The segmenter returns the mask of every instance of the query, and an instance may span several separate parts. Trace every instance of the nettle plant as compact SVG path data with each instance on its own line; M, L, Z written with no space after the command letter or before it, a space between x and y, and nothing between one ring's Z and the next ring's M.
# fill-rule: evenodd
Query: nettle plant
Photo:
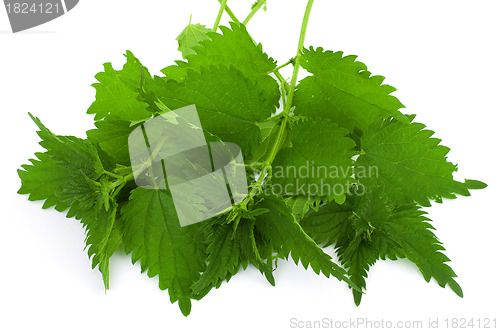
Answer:
M360 304L369 267L380 259L406 258L416 264L427 282L433 277L442 288L448 285L459 297L463 294L423 208L447 198L470 195L469 190L485 188L486 184L473 180L457 181L452 177L458 166L447 161L448 150L423 124L414 122L414 116L401 113L402 103L392 95L396 88L383 84L384 77L372 75L354 56L313 47L304 48L305 33L313 1L308 0L300 34L297 54L280 67L255 42L244 27L266 1L257 1L245 21L239 22L224 0L220 0L221 5L213 30L191 22L177 38L184 60L162 69L162 76L153 76L130 51L126 53L127 63L119 71L106 62L103 72L96 74L96 99L87 111L95 116L95 129L88 130L86 139L52 134L36 117L31 116L39 128L40 144L46 151L37 153L19 172L22 183L19 194L29 194L29 200L44 200L43 209L51 207L81 221L86 232L86 243L93 267L102 271L105 288L109 288L109 258L118 250L124 250L150 277L159 276L159 288L168 290L171 302L177 302L184 316L191 312L191 299L199 300L241 270L253 265L274 285L273 271L280 259L292 258L295 263L345 282L352 290L356 305ZM207 141L233 142L241 148L245 162L249 186L247 196L227 212L205 221L184 227L180 226L169 189L145 189L136 185L129 154L128 137L133 130L153 117L192 104L196 105ZM333 246L342 266L337 265L321 247ZM283 78L279 69L293 65L293 74L289 80ZM218 26L224 11L231 17L230 27ZM304 68L309 74L298 83L298 73Z

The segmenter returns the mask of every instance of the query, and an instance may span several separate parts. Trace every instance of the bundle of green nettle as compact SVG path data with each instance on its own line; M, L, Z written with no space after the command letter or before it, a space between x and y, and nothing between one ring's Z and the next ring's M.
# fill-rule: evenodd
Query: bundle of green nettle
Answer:
M307 2L296 55L282 65L269 57L247 32L245 25L266 1L258 1L244 21L240 22L223 0L213 30L198 24L189 24L177 38L184 60L162 69L162 76L153 76L130 51L126 53L127 63L117 71L108 62L97 76L96 99L87 111L95 116L95 129L88 130L86 139L53 134L34 116L43 149L19 173L22 183L19 194L29 194L29 200L45 200L43 208L51 207L81 221L86 231L85 239L92 265L101 270L106 290L109 286L109 258L118 250L124 250L150 277L159 276L159 288L168 290L172 304L177 301L184 316L190 314L192 298L197 300L252 264L274 286L273 271L280 259L292 258L295 263L345 282L352 290L356 304L360 304L369 267L379 259L406 258L416 264L427 282L433 277L441 287L448 285L460 297L462 291L423 208L444 199L470 195L469 190L485 188L485 184L476 180L454 181L453 174L458 167L445 159L449 151L425 126L399 111L404 106L391 94L396 88L382 84L385 77L372 75L354 56L313 47L304 48L305 33L313 1ZM205 221L181 227L169 189L146 189L135 184L128 146L129 133L155 116L195 104L207 141L232 142L240 147L247 168L248 194L228 211ZM333 246L342 266L337 265L321 247ZM284 79L279 70L289 65L294 67L291 79ZM224 11L231 17L230 27L218 26ZM316 170L315 176L300 176L298 172L304 168ZM306 70L309 74L298 82L298 70ZM332 165L337 171L332 176Z

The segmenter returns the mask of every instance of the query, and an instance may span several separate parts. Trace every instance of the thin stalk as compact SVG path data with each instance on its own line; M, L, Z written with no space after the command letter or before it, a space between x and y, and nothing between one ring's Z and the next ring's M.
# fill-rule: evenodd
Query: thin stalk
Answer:
M265 0L259 0L259 2L254 6L252 10L244 20L242 23L242 24L246 25L251 19L258 11L264 4L267 1Z
M279 149L282 140L284 135L285 129L288 123L289 115L291 108L293 104L293 100L295 89L297 83L298 75L300 67L300 61L305 39L306 32L310 14L314 0L308 0L301 28L297 50L297 54L295 58L292 76L288 92L287 97L286 103L283 112L283 120L280 126L280 130L277 139L269 156L265 162L270 165L274 159Z
M111 195L111 198L115 198L120 191L126 184L126 182L125 182L121 184L115 189L114 189Z
M274 73L285 67L294 62L295 58L293 58L289 60L285 63L279 66L272 70L273 71L268 72L268 74L273 73Z
M230 8L229 8L226 3L225 10L226 12L233 22L239 25L240 23L236 16L235 15ZM222 3L222 1L224 0L218 0L221 5Z
M286 101L284 105L283 116L278 135L270 154L263 163L263 169L259 175L256 186L253 186L250 192L240 204L246 206L257 193L261 188L263 182L270 171L270 166L279 150L285 135L285 131L288 123L289 115L293 102L294 91L297 83L300 66L300 59L304 44L306 32L310 14L314 0L308 0L301 28L296 57L283 65L274 69L272 73L276 75L286 93ZM278 70L293 62L294 63L293 72L290 85L288 85ZM113 192L114 197L126 183L134 178L133 172L112 183L118 189ZM218 15L215 22L213 30L217 29L224 11L227 10L227 0L218 0L221 4ZM152 161L158 152L159 147L163 145L162 141L152 154L149 160L140 167L137 174L152 166ZM260 8L264 4L265 0L260 0L258 4L254 7L252 11L242 23L246 24ZM236 23L238 19L231 17Z
M214 26L212 30L212 31L216 32L219 25L222 15L226 7L227 1L228 0L221 0L220 4L221 3L218 14L215 21Z
M114 173L104 170L103 173L108 175L117 179L123 179L123 177Z
M115 172L127 170L132 170L132 167L131 166L117 165L116 169L115 167Z
M264 163L264 167L257 180L257 186L254 186L247 196L240 204L247 204L259 191L265 178L269 173L270 166L279 150L285 135L285 130L287 126L290 112L293 102L294 91L296 86L300 67L300 60L304 44L306 32L310 14L314 0L308 0L301 28L297 50L297 54L295 58L293 72L287 95L286 102L283 112L283 118L279 130L278 136L268 157Z
M280 90L282 98L282 101L283 109L286 103L286 98L288 90L288 84L281 74L280 75L279 71L273 71L272 73L274 74L280 83Z

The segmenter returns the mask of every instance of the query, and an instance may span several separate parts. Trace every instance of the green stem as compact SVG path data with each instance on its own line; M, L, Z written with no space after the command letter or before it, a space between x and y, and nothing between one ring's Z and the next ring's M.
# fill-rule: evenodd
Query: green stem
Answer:
M295 58L292 58L285 63L279 66L272 70L273 71L268 72L268 74L277 72L281 69L287 66L295 61Z
M229 8L226 3L225 10L226 12L233 22L239 25L240 23L236 16L235 15L230 8ZM223 0L218 0L221 5Z
M113 177L117 179L123 179L123 177L114 173L104 170L103 172L109 176Z
M267 1L265 0L259 0L259 1L252 9L252 10L244 20L242 23L242 24L246 25L257 12L264 4Z
M309 18L314 0L309 0L306 7L300 33L298 46L297 53L297 59L300 58L304 45L305 37Z
M269 155L263 163L263 170L261 171L257 180L257 185L252 187L250 192L239 205L247 205L262 187L263 182L270 171L270 166L279 150L285 135L285 131L288 123L289 115L293 102L294 93L297 82L300 65L300 60L304 44L308 21L314 0L308 0L301 28L296 57L283 65L276 68L271 72L276 75L285 91L286 99L284 104L283 117L280 126L278 136ZM290 85L288 85L278 70L293 62L294 63L293 72ZM126 182L135 178L133 172L113 183L117 189L113 194L116 195ZM221 19L222 14L227 8L227 0L218 0L221 4L218 15L215 22L213 30L217 29ZM260 8L264 4L265 0L260 0L258 4L254 7L252 11L242 23L246 24ZM157 147L150 157L151 158L140 167L138 173L151 166L152 161L158 152L159 147ZM229 10L228 15L237 23L237 19L231 15ZM162 146L164 142L160 142L159 146Z
M117 196L121 189L125 186L126 182L121 183L116 189L113 190L113 191L111 195L111 196L113 199Z
M283 112L283 118L280 124L278 136L269 155L264 162L264 168L261 172L257 180L257 186L254 186L247 196L240 204L248 204L261 188L263 182L265 178L269 173L270 166L274 160L280 148L285 135L285 131L288 123L289 115L293 102L294 93L297 82L300 65L300 60L304 44L306 32L310 14L314 0L308 0L301 28L297 50L297 54L294 61L293 73L287 95L286 102Z
M297 50L297 54L294 61L293 73L288 91L286 103L284 107L283 113L283 118L278 136L278 137L269 156L266 161L266 163L271 164L275 157L280 147L281 141L283 138L286 127L288 123L289 115L291 108L293 104L293 100L295 89L297 83L298 75L300 67L300 61L305 39L306 32L310 14L314 0L308 0L301 28Z
M289 87L288 84L281 74L280 75L279 71L273 71L273 73L279 81L280 83L280 91L281 91L283 107L286 103L286 97L288 90Z
M220 4L221 3L218 14L215 21L214 26L212 30L213 31L215 32L216 31L218 27L223 13L226 7L227 1L228 0L221 0Z
M115 167L115 172L121 172L126 170L131 172L132 168L131 166L117 165L116 169Z

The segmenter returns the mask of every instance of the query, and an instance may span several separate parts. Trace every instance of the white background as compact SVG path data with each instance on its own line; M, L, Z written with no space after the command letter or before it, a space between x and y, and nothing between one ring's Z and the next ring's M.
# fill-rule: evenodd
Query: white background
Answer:
M406 261L379 261L370 271L367 292L360 307L354 307L351 294L345 285L295 266L292 262L282 262L275 274L277 285L273 289L253 267L240 273L199 302L194 302L191 315L185 319L176 304L170 304L168 294L157 289L158 280L141 275L139 265L131 266L129 257L119 253L111 259L111 288L105 295L99 271L92 269L83 245L84 234L80 224L53 210L40 210L41 202L28 202L27 197L15 194L21 183L15 171L37 151L41 151L28 111L39 117L54 133L81 136L92 127L92 116L84 114L95 96L94 76L108 60L118 69L124 62L123 53L129 48L154 74L180 57L175 38L193 15L193 21L212 26L218 9L217 0L161 1L88 0L81 2L66 15L46 24L18 34L11 34L5 9L0 8L0 131L2 184L1 190L0 254L0 331L193 331L197 330L246 331L290 331L290 319L315 320L326 318L341 320L364 318L375 320L424 320L439 318L443 329L445 318L496 318L499 326L498 305L499 200L498 147L500 78L499 1L382 1L342 1L316 0L311 16L305 44L357 54L373 73L387 76L386 82L398 88L395 94L407 107L406 113L417 113L416 120L427 124L451 151L448 160L460 164L456 179L471 178L488 182L488 188L429 209L438 236L444 244L465 295L461 300L448 288L442 289L433 281L427 285L416 267ZM294 55L306 0L269 0L268 12L259 12L247 27L255 40L262 42L265 51L281 64ZM229 0L228 4L242 20L249 11L252 0Z

